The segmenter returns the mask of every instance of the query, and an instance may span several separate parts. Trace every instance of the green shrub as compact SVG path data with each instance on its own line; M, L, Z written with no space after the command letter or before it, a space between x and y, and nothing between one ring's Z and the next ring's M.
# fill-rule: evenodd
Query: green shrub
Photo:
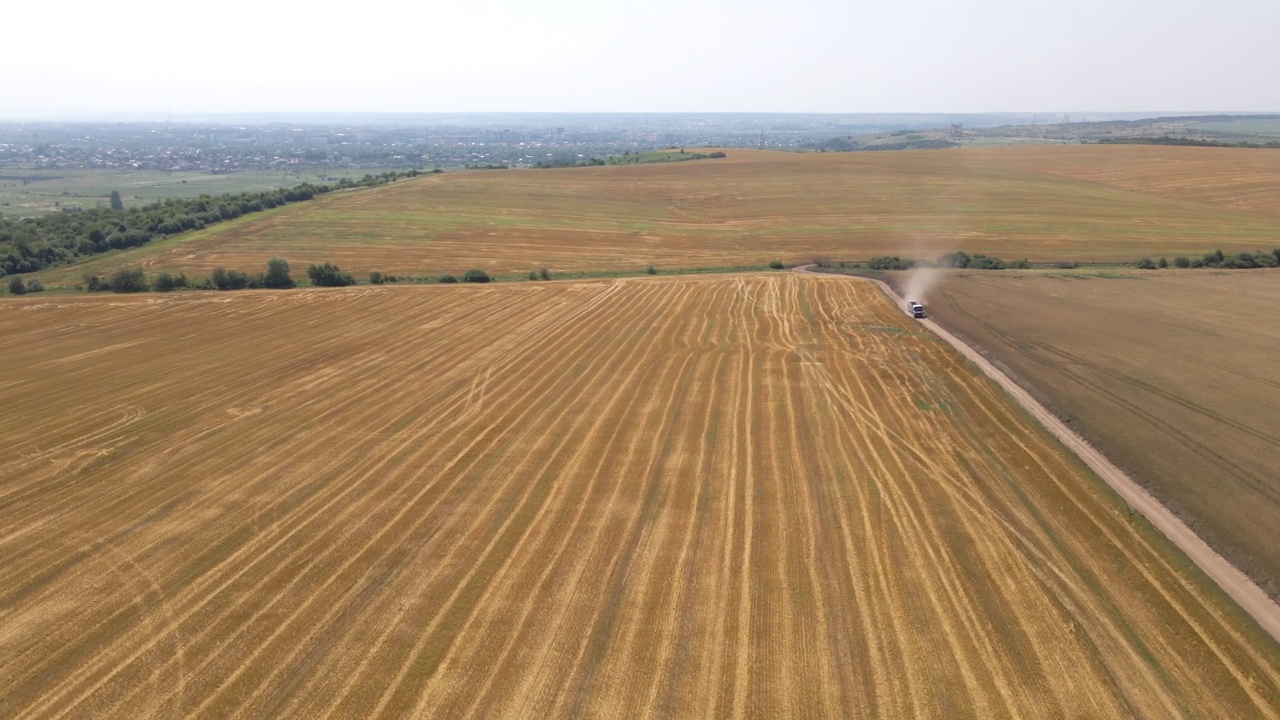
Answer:
M1156 269L1156 265L1154 261L1150 258L1142 258L1138 263L1137 267L1140 269Z
M976 254L972 256L967 267L975 269L986 270L1001 270L1006 268L1005 264L1001 259L994 257L989 257L982 254Z
M26 284L21 276L14 275L9 282L9 293L13 295L21 295L26 293L28 289Z
M967 268L971 261L970 256L963 251L955 251L957 252L947 253L942 255L937 258L937 264L943 267L960 268Z
M341 271L336 265L326 261L323 265L311 265L308 269L308 274L313 285L325 287L342 287L356 284L357 282L352 274Z
M449 284L458 282L458 280L455 276L450 274L446 274L439 277L437 282Z
M385 281L385 277L378 271L372 271L369 276L369 280L371 284L378 285L382 285Z
M148 291L148 287L143 270L139 268L120 268L112 274L109 287L112 291L118 293L131 293Z
M546 267L542 267L539 272L539 277L541 280L548 281L552 279L552 277L549 271Z
M1166 258L1161 257L1157 264L1159 268L1166 268L1170 266Z
M1014 261L1008 266L1013 269L1030 269L1031 265L1027 259L1021 259L1023 260Z
M1175 257L1174 263L1176 267L1181 268L1188 268L1192 265L1190 259L1184 256Z
M42 283L36 279L32 279L26 283L26 291L29 293L36 293L43 292L45 289Z
M94 275L84 275L84 282L87 292L96 292L109 290L110 286L101 277Z
M184 275L177 278L167 272L161 272L155 278L152 284L153 289L158 292L168 292L176 290L178 287L186 285L186 279Z
M527 279L531 281L535 281L539 279L538 272L531 270L528 274Z
M477 269L472 269L465 272L462 279L462 282L469 283L486 283L490 282L491 278L485 271Z
M784 266L782 262L778 260L773 260L768 265L770 269L780 270L784 268Z
M649 275L657 275L657 270L652 264L646 267L645 273Z
M231 270L220 267L216 267L211 274L211 281L218 290L238 290L261 285L261 282L253 283L249 275L243 272L235 270Z
M914 267L915 262L911 260L902 258L895 256L883 256L869 259L867 263L868 268L874 270L905 270Z

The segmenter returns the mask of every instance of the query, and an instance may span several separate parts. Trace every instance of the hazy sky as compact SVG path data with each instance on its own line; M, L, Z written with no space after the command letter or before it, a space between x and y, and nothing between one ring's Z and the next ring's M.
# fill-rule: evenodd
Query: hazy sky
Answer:
M66 0L56 3L14 2L0 12L0 41L6 60L0 67L0 118L92 113L241 112L395 111L414 112L523 111L977 112L982 111L1280 111L1280 0L973 0L965 3L940 0L689 0L488 0L477 2L370 0L329 4L251 0L188 3L153 0Z

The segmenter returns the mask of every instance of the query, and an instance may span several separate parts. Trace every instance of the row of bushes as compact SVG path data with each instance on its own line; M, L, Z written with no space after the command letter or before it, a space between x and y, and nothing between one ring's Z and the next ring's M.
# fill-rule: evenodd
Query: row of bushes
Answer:
M962 250L938 256L934 261L906 259L895 256L872 257L866 264L866 268L874 270L906 270L920 266L989 270L1016 269L1028 269L1032 265L1025 259L1009 262L1004 261L999 258L979 254L969 255ZM1180 268L1217 268L1240 269L1280 267L1280 247L1268 253L1249 253L1227 254L1220 250L1205 254L1202 258L1193 259L1183 256L1175 257L1171 265ZM1158 259L1144 258L1137 263L1140 269L1154 269L1170 267L1170 261L1166 258ZM1055 268L1074 268L1079 264L1072 262L1058 262L1053 264Z
M1014 269L1024 269L1032 267L1027 259L1007 262L995 257L977 254L971 256L963 251L957 251L939 256L934 261L901 258L897 256L884 256L872 258L866 262L866 268L874 270L907 270L916 267L941 267L991 270Z
M267 264L266 273L250 273L219 267L215 268L210 277L191 281L182 273L176 275L166 272L158 273L150 282L141 268L121 268L108 277L85 275L83 288L90 292L106 292L127 293L153 291L162 292L186 289L202 290L287 289L296 287L287 261L273 257ZM312 285L323 287L340 287L358 284L358 280L350 273L329 262L309 265L307 273ZM468 270L460 281L471 283L488 283L492 278L483 270ZM10 284L10 292L14 294L44 290L37 281L30 281L18 292L13 291L14 283L21 283L21 278L14 277ZM399 281L396 276L372 271L369 280L373 285ZM442 283L457 283L459 279L452 275L443 275L436 280Z
M1280 267L1280 247L1268 253L1254 253L1244 252L1236 254L1226 254L1220 249L1196 259L1180 256L1174 258L1173 265L1178 268L1206 268L1247 269ZM1143 258L1138 264L1139 269L1156 269L1170 267L1169 261L1163 257L1156 261L1150 258Z
M8 283L8 289L11 295L19 295L42 292L44 288L42 284L39 280L33 279L29 281L25 281L21 276L13 276Z

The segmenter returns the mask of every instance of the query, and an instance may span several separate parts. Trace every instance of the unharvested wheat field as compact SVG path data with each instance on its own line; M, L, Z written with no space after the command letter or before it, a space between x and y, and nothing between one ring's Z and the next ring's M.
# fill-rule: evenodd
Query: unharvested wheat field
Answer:
M1280 383L1274 375L1280 352L1280 326L1273 319L1280 302L1280 271L1169 270L1156 272L1102 273L961 273L948 277L934 294L933 317L985 347L1029 388L1069 418L1099 446L1181 514L1198 532L1274 597L1280 597L1280 449Z
M0 430L0 717L538 717L552 716L1109 717L1280 717L1280 652L1199 574L948 347L909 321L869 283L785 274L510 285L5 300L0 305L0 374L6 403Z
M1212 148L1086 146L965 149L908 152L794 153L730 149L726 158L662 164L519 171L471 171L429 176L368 190L334 194L40 275L49 286L77 284L86 272L105 273L123 264L206 277L217 266L260 272L270 257L281 256L300 267L329 260L363 277L370 271L421 277L477 269L518 278L544 267L555 273L628 272L645 268L762 267L773 260L795 263L821 258L861 260L880 255L930 257L956 250L992 254L1009 260L1134 262L1145 256L1199 255L1219 247L1235 252L1269 250L1276 246L1275 208L1280 207L1280 153Z

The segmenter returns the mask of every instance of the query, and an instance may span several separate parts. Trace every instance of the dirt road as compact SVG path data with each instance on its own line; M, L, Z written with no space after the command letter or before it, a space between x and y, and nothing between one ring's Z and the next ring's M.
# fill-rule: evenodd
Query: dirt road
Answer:
M1083 461L1135 510L1139 512L1181 550L1272 637L1280 642L1280 606L1274 602L1252 581L1217 553L1180 519L1079 435L1063 423L1044 406L974 349L931 320L924 319L920 323L954 347L1000 385L1022 406ZM901 308L905 311L905 302L884 281L872 280ZM794 268L797 272L811 273L812 264Z

